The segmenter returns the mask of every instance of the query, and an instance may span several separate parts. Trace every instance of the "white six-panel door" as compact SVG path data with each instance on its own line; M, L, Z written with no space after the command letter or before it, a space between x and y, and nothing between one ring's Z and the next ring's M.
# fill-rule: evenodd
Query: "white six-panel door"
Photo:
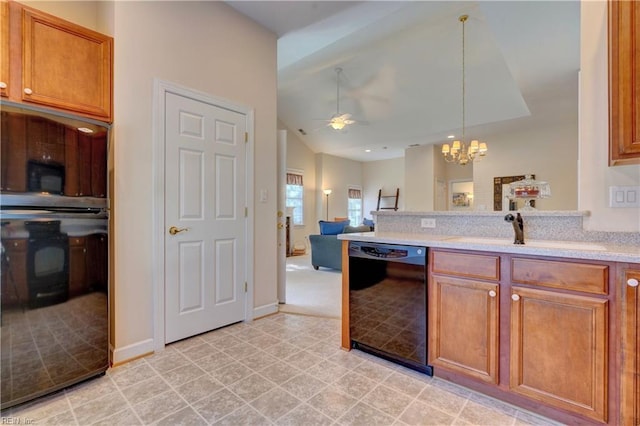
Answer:
M245 286L246 220L245 216L246 196L246 115L197 100L167 92L165 102L165 335L165 344L245 319Z

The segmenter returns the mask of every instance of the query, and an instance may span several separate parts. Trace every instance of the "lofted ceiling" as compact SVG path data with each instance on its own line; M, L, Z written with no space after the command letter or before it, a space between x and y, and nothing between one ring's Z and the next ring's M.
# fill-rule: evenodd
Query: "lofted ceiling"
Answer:
M546 126L577 117L580 31L580 1L535 1L314 1L228 1L230 5L278 35L278 118L314 151L360 161L379 160L403 156L406 148L417 145L445 143L449 135L462 136L462 25L458 19L461 14L469 15L465 30L465 108L466 136L490 142L491 136L521 126ZM356 122L339 131L328 127L326 121L338 112L337 67L341 68L339 87L339 113L351 113Z

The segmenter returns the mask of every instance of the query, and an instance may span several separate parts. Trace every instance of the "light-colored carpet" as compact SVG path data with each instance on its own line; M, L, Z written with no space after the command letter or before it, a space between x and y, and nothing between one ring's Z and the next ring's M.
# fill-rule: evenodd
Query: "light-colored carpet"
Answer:
M341 271L323 268L316 271L311 265L310 254L299 256L292 256L287 258L286 277L286 303L279 305L281 312L336 318L341 318Z

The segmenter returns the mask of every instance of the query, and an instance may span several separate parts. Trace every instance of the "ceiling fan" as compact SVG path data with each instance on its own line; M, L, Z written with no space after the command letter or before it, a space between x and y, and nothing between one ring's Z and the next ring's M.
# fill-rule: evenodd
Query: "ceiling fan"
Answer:
M347 113L340 114L340 75L342 71L342 68L338 67L335 69L337 76L337 85L336 108L336 112L327 122L327 126L328 126L335 130L342 130L348 125L356 123L357 121L351 118L351 114Z

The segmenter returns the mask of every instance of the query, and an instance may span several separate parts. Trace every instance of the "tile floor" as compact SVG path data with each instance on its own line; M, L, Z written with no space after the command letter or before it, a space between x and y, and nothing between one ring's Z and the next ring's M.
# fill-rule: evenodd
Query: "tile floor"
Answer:
M306 425L547 425L553 422L441 380L423 375L358 351L347 352L340 349L340 320L280 313L248 323L240 323L169 345L164 351L109 370L106 375L32 402L3 411L0 421L4 424L117 425Z

